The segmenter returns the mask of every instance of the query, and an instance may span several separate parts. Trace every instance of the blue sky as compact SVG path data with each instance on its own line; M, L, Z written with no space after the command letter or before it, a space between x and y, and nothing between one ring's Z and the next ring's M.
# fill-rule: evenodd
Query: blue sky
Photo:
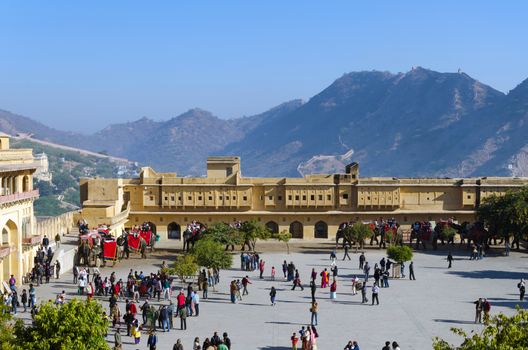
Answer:
M5 1L0 3L0 108L28 116L60 129L94 131L112 123L131 121L145 116L158 120L169 119L193 107L205 108L223 119L260 113L282 102L297 98L308 99L346 72L377 69L403 73L416 65L440 71L455 71L459 68L482 82L506 92L528 77L528 2L524 1L312 1L52 1Z

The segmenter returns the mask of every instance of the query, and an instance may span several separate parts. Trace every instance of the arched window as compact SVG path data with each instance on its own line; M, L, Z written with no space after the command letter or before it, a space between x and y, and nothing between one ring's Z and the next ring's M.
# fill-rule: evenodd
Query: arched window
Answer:
M273 221L270 221L265 224L266 228L272 232L273 233L279 233L279 227L277 223Z
M169 239L181 239L181 229L180 225L175 222L171 222L168 226L167 228L168 236Z
M315 224L315 238L328 238L328 226L325 221L320 221Z
M295 221L290 224L289 232L291 233L293 239L294 238L303 238L303 225L299 221Z

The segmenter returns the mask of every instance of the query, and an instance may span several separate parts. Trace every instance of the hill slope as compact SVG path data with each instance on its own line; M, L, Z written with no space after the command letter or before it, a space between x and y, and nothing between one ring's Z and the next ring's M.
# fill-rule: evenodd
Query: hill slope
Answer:
M205 173L205 158L210 155L241 155L244 175L257 176L290 176L315 172L341 172L346 163L356 161L360 163L362 175L419 176L528 175L528 142L525 137L528 125L528 79L508 94L504 94L462 73L441 73L418 67L408 72L395 74L387 72L374 71L349 73L344 75L304 104L298 100L288 102L256 116L235 119L223 120L206 111L194 109L169 120L159 122L144 118L130 123L114 124L92 135L87 136L55 130L26 118L0 111L0 130L9 133L17 132L32 133L37 137L64 144L127 158L163 171L175 171L184 175L200 175Z

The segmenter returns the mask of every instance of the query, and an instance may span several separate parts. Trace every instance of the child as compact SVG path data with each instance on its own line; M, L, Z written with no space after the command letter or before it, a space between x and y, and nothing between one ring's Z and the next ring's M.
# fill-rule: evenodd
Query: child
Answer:
M299 338L297 337L295 332L294 332L291 338L292 348L292 350L297 350L297 344L299 340Z
M271 305L274 306L275 306L276 302L276 291L275 287L272 286L271 289L270 293L270 297Z
M271 280L275 280L275 277L276 271L274 266L272 266L271 273Z
M132 335L134 339L135 344L139 344L141 339L141 331L139 326L139 322L138 320L134 320L132 328Z

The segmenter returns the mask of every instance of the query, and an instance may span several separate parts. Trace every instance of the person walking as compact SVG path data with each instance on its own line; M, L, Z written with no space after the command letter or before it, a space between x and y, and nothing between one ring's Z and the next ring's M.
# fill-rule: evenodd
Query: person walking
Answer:
M334 249L330 254L331 265L335 265L336 263L337 254L336 256L336 250Z
M311 325L318 325L318 316L317 318L318 312L318 303L315 301L314 300L311 304L310 310L311 314Z
M55 271L56 279L59 279L60 275L60 271L61 267L59 260L56 260L55 265Z
M313 303L316 299L315 300L316 286L315 281L312 280L310 283L310 288L312 301Z
M294 350L298 350L297 343L298 345L299 339L295 332L294 332L290 339L291 341L291 345L292 345L291 349Z
M368 280L370 272L370 264L369 266L368 262L365 262L364 266L363 264L363 269L365 282L368 282Z
M148 347L149 345L149 350L156 350L157 344L158 341L156 332L152 330L152 331L149 332L149 336L147 342Z
M181 342L181 339L177 339L176 343L173 346L173 350L184 350L184 348Z
M179 310L180 322L181 326L181 330L184 330L188 329L185 327L187 326L186 324L187 312L185 307L184 307Z
M413 261L411 261L409 267L409 279L412 280L416 280L414 273L414 266Z
M247 295L249 294L247 288L248 284L253 284L249 281L249 277L247 275L242 279L241 283L242 281L243 290L242 295Z
M384 350L391 350L391 345L390 341L386 341L385 344L385 346L381 349Z
M362 300L362 304L366 303L368 302L367 293L367 283L365 282L364 281L361 288Z
M364 264L366 260L366 258L363 252L362 252L360 256L359 257L359 269L363 270Z
M202 285L203 295L203 299L207 299L208 297L208 289L209 285L208 280L209 279L205 278Z
M338 274L338 269L337 265L334 265L331 269L333 279L337 278Z
M346 243L344 245L344 255L342 260L344 261L346 257L347 259L347 256L350 261L351 259L351 257L349 255L349 245L350 244Z
M525 292L525 283L524 279L521 279L517 286L519 290L520 298L521 302L522 301L524 300Z
M117 328L114 334L114 349L117 350L122 350L122 339L121 335L120 330L121 329Z
M329 273L326 268L320 273L321 279L321 288L325 288L328 286L329 280Z
M301 283L300 277L298 271L296 271L295 277L293 281L293 285L292 290L295 290L296 287L300 287L302 291L304 288Z
M26 290L27 289L23 289L21 297L21 301L24 308L24 312L27 312L28 296Z
M259 263L260 279L263 279L263 277L265 266L265 261L261 259Z
M448 264L448 268L451 268L452 266L453 257L451 253L452 252L449 252L447 258Z
M384 287L387 288L389 287L389 272L390 271L386 270L382 272L382 282Z
M227 332L225 332L223 333L223 337L222 339L223 343L227 348L228 350L231 349L231 341L229 337Z
M269 294L270 296L271 305L274 306L275 306L276 302L276 294L277 294L276 290L274 286L272 286Z
M401 277L400 275L401 278L405 278L405 273L404 275L405 268L405 264L403 261L400 266L400 273Z
M194 340L193 345L193 349L191 350L202 350L202 346L200 345L200 341L199 337L196 337Z
M483 302L482 298L480 298L474 302L475 306L475 323L482 323Z
M372 287L372 305L374 305L374 301L376 301L376 304L379 305L379 300L378 296L380 288L379 287L375 282L374 285Z
M273 281L275 280L276 270L274 266L272 266L271 271L271 280Z
M335 300L337 296L337 283L335 278L334 278L332 283L330 287L330 298L331 300Z
M193 292L192 296L192 300L191 301L194 308L196 318L197 317L199 316L199 312L200 308L199 309L200 302L200 298L198 293L197 292Z

